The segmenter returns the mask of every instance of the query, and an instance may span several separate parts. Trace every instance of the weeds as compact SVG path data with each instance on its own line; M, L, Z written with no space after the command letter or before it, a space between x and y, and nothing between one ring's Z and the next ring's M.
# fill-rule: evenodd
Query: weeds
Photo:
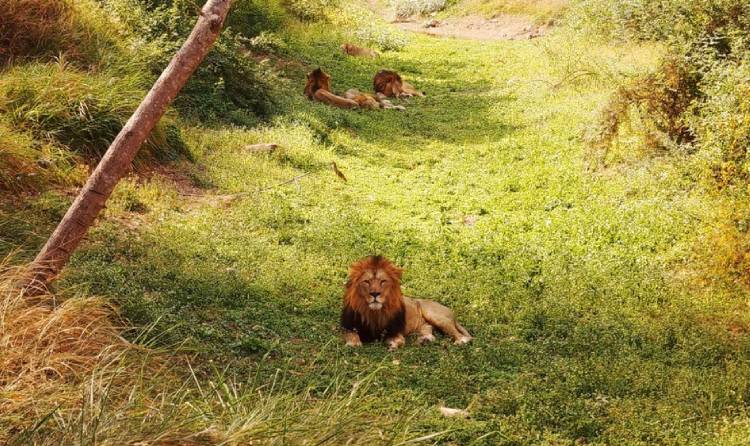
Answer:
M11 124L21 130L33 132L39 140L52 141L82 155L94 158L101 156L145 95L143 78L136 76L119 77L105 73L94 75L81 72L61 60L56 64L33 64L14 68L0 75L0 110ZM144 144L145 152L159 159L176 159L186 154L179 131L168 118L160 122Z
M446 5L446 0L391 0L390 5L394 10L397 17L403 19L416 15L425 15L443 10Z

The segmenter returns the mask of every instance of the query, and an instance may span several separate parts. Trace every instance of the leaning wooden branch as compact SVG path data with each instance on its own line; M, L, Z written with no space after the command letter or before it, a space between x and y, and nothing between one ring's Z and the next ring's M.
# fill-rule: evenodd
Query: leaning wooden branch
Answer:
M54 279L67 262L104 206L117 183L127 172L138 150L175 97L210 50L219 35L233 0L207 0L190 35L134 113L117 136L67 212L32 264L30 277L24 290L27 295L38 293L43 290L48 282Z

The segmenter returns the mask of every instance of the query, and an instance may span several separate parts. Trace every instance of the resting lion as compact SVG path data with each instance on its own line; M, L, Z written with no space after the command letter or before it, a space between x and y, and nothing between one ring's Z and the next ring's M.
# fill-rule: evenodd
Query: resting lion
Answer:
M375 58L379 55L377 52L369 48L362 47L349 43L343 43L340 48L343 52L348 55L356 57L364 57Z
M341 316L341 323L344 333L344 339L348 346L356 347L368 342L384 339L390 351L405 345L405 336L417 332L419 344L434 342L433 327L453 338L455 344L465 344L472 340L471 334L456 321L451 309L431 300L409 298L402 295L400 284L402 270L382 256L369 256L356 262L351 266L344 298L344 306Z
M315 100L341 108L349 109L358 107L359 105L356 101L333 94L330 87L330 76L324 72L319 67L307 75L307 81L304 90L304 94L311 100Z
M359 90L353 88L346 91L344 96L348 99L354 100L360 108L369 109L375 109L380 108L380 103L376 99L376 98L368 94L360 92Z
M343 98L331 92L330 81L331 77L321 69L317 68L307 75L307 81L304 90L304 94L311 100L315 100L344 109L360 108L365 109L389 109L406 110L402 105L394 105L381 93L376 94L375 96L352 89L347 90Z
M425 92L419 91L410 84L402 79L400 75L397 72L388 70L380 70L375 76L373 80L374 92L383 94L389 97L402 97L425 96Z

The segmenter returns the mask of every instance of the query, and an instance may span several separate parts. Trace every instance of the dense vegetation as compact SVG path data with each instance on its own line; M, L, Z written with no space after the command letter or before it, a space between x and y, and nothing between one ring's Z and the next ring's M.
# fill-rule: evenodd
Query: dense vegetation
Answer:
M222 38L144 148L131 177L121 183L98 224L55 286L52 306L22 301L13 286L21 264L33 256L71 201L72 194L188 32L200 2L190 0L23 0L0 11L0 152L0 251L5 256L0 292L0 442L12 444L260 444L744 445L750 432L750 343L746 285L750 279L747 149L750 129L748 50L749 11L743 2L724 0L611 1L607 0L447 2L442 14L508 12L561 23L551 34L536 40L477 42L400 34L359 3L328 0L237 0ZM444 339L432 346L389 353L377 344L352 352L338 340L337 317L348 263L372 252L384 254L405 268L406 294L433 297L452 307L476 339L469 347L455 347ZM307 101L301 94L305 72L320 65L333 76L333 88L370 90L372 74L384 67L395 69L429 96L401 102L407 111L345 111ZM345 41L372 46L383 53L377 60L348 58L337 49ZM470 418L444 418L437 406L467 408ZM251 153L246 146L260 141L280 144L273 153ZM348 176L345 184L329 169L332 160Z

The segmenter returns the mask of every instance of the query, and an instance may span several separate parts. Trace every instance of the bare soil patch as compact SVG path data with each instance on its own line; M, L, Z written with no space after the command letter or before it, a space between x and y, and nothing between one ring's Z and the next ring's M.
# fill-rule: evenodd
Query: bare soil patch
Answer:
M459 38L473 40L524 40L543 36L549 29L551 25L536 25L531 18L518 15L501 15L490 19L479 16L472 16L449 18L441 20L431 19L412 19L394 22L395 26L407 31L418 32L438 37Z

